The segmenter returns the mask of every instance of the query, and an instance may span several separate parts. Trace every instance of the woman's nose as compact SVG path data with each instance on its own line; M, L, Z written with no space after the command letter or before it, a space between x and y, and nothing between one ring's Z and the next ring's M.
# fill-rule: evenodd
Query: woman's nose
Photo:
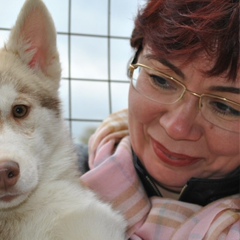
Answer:
M203 131L201 125L197 119L197 117L201 119L201 115L199 111L196 99L190 99L193 101L184 101L184 103L181 99L179 102L172 105L162 114L159 121L161 126L162 126L170 137L177 140L190 140L194 141L198 140L201 136Z

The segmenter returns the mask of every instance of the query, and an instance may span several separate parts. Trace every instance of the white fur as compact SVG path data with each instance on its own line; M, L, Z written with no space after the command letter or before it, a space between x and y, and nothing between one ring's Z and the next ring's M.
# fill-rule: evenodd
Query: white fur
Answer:
M125 220L107 204L100 201L94 194L80 183L77 162L77 158L72 141L66 128L60 112L58 92L61 71L56 43L56 33L52 19L41 0L27 0L10 35L10 39L0 53L0 164L5 161L13 161L19 164L20 174L18 181L15 185L6 189L0 186L0 239L7 240L119 240L125 239ZM22 118L16 118L13 114L13 108L17 105L23 105L29 107L29 114ZM11 200L7 201L6 196L16 196Z

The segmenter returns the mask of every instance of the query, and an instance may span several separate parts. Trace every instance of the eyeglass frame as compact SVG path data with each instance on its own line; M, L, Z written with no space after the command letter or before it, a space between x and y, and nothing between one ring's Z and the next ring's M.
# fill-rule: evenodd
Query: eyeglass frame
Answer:
M173 81L183 87L183 91L179 98L175 101L171 103L162 103L165 104L173 104L181 100L185 94L187 92L188 92L194 96L199 98L199 102L198 103L199 111L202 107L202 97L207 96L207 97L211 97L230 103L235 104L240 107L240 103L238 103L234 101L227 98L212 94L208 94L204 93L203 94L199 94L190 90L179 80L171 76L160 71L143 64L137 62L137 59L139 55L142 50L142 48L139 48L136 52L134 56L130 62L128 69L128 76L131 80L132 85L133 72L139 67L148 68L146 69L152 70L158 72L163 76L164 76L172 81ZM142 95L152 101L156 102L158 102L144 95ZM224 130L236 133L240 133L223 128ZM221 128L220 126L217 127ZM212 123L212 124L216 125L213 123Z

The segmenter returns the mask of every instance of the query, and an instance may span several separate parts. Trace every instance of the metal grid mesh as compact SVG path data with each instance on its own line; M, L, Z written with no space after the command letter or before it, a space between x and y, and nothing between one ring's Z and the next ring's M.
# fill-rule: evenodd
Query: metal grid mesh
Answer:
M70 128L72 135L77 142L87 142L90 134L100 123L105 118L111 113L127 107L127 103L129 82L126 75L127 63L132 54L129 44L129 38L133 23L133 19L140 1L138 0L124 0L120 1L112 0L96 0L92 1L78 0L61 0L61 4L56 0L44 0L53 17L57 30L57 39L63 70L60 93L63 103L64 116ZM25 0L10 0L7 2L0 0L7 10L11 20L7 21L6 9L0 9L0 37L1 45L6 39L11 27L14 23L24 1Z

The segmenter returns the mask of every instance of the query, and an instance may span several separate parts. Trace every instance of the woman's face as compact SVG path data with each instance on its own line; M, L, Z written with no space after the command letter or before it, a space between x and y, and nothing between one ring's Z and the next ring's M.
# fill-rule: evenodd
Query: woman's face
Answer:
M220 128L205 120L198 109L199 98L187 92L181 100L173 104L162 104L154 102L141 95L131 86L129 94L129 121L130 135L133 149L151 176L163 186L176 191L180 190L190 178L219 178L223 177L237 168L240 164L240 135ZM240 88L240 72L236 83L229 82L223 76L213 77L206 77L202 71L211 68L211 62L202 56L188 64L184 64L179 60L166 61L163 63L151 57L152 53L150 48L145 47L143 51L138 58L138 62L163 72L179 80L190 90L199 94L207 93L221 96L239 102L239 90L234 93L227 89Z

